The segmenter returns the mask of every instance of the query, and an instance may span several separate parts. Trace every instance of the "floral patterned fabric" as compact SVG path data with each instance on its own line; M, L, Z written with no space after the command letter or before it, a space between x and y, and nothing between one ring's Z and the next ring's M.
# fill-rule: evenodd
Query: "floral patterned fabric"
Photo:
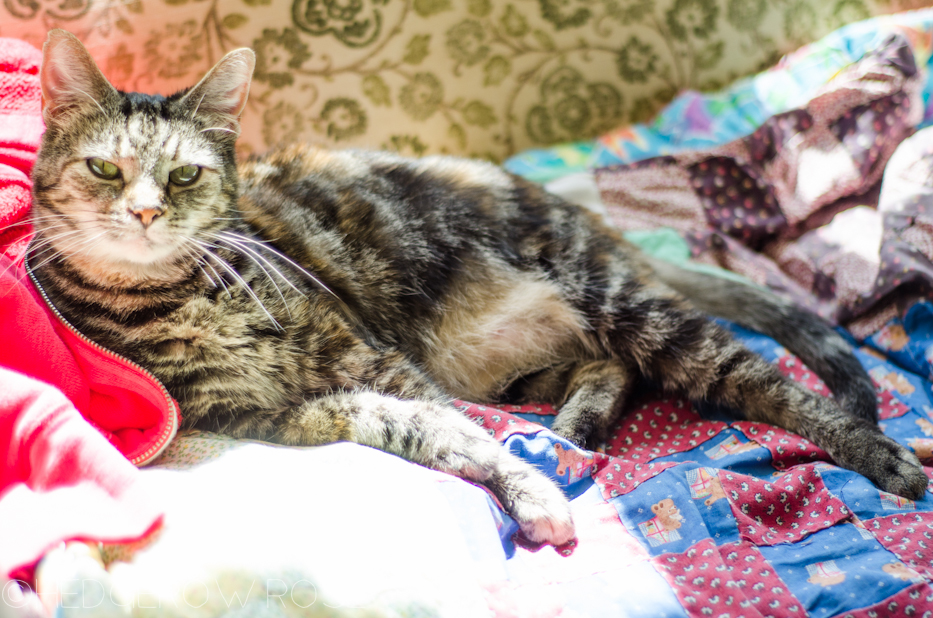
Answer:
M646 119L682 89L716 87L775 62L783 54L844 24L873 15L931 4L921 0L373 0L4 0L0 8L0 36L21 38L40 46L49 27L62 27L75 33L86 43L108 77L120 88L168 93L194 83L225 51L246 45L258 52L255 80L240 143L243 152L260 151L282 141L307 140L333 145L384 148L411 154L445 152L500 159L529 147L594 137L620 125Z

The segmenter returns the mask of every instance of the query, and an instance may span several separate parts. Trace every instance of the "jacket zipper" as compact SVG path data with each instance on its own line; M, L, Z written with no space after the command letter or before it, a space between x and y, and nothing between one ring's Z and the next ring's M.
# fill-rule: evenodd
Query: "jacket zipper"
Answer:
M65 327L81 340L105 355L124 364L148 377L160 390L166 402L169 414L168 425L164 428L156 442L143 453L131 459L131 463L139 467L145 466L155 460L165 449L175 436L178 430L179 419L178 410L173 399L161 381L146 369L132 361L102 346L84 335L68 321L64 317L51 301L46 292L35 276L29 264L28 253L24 257L24 266L30 278L48 307Z

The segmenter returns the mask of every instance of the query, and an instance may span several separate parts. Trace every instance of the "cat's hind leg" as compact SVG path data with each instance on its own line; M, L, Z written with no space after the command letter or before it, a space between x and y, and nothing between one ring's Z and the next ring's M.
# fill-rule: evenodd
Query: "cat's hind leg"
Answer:
M311 399L302 405L283 413L277 420L277 431L269 438L277 442L295 445L316 445L341 440L352 441L394 454L416 463L482 484L489 488L531 541L560 545L574 538L574 527L567 498L552 481L531 465L511 454L487 433L452 406L432 401L406 400L367 391L333 393Z
M772 424L800 434L823 448L837 464L864 475L883 490L913 499L924 495L928 481L919 461L913 453L883 434L875 424L845 412L831 400L811 392L783 376L777 368L749 350L722 328L666 290L634 285L616 303L600 325L598 335L613 354L637 366L640 372L672 392L684 393L693 400L714 402L730 408L748 420Z
M522 402L547 402L559 407L559 413L550 429L581 448L592 447L604 440L613 423L620 417L622 408L634 382L635 372L618 359L608 359L562 363L518 380L509 389L510 399Z

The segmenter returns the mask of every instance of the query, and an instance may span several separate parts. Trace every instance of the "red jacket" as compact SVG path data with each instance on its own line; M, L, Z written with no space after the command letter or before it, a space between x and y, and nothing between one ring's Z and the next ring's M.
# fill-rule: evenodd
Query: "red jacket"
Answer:
M31 569L46 550L65 540L77 539L119 542L134 540L150 532L161 523L160 510L147 499L135 467L152 461L174 437L179 423L178 407L162 385L145 370L85 339L49 307L23 267L23 254L31 232L26 217L31 201L29 173L34 163L43 130L38 72L42 53L18 40L0 39L0 577L31 577Z

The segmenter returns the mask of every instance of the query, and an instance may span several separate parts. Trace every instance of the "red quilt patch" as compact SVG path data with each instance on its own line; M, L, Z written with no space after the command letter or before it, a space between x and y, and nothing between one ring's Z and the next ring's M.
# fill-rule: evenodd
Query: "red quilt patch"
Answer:
M494 407L456 400L452 403L463 413L478 422L492 435L501 442L511 435L516 434L522 434L529 435L537 433L544 429L542 425L530 422Z
M630 492L638 487L643 482L652 478L664 470L680 464L675 462L643 463L597 454L601 458L596 460L592 475L603 496L607 500Z
M823 381L794 355L788 354L778 358L776 363L779 370L787 377L812 391L825 396L831 395L830 391Z
M933 606L933 589L927 583L917 583L874 605L838 615L837 618L915 618L920 616L927 617L932 613L928 609Z
M770 425L744 421L733 422L731 426L740 431L750 439L769 450L772 456L772 462L775 467L782 470L796 465L820 461L831 461L829 455L813 443L798 435Z
M651 559L654 566L671 586L690 617L716 617L781 618L807 615L800 603L755 547L741 542L718 547L708 538L696 544L682 554L668 554Z
M757 545L770 545L795 542L816 531L827 528L849 517L850 511L843 502L834 496L826 489L818 472L814 466L799 466L773 480L767 481L734 472L722 471L717 475L737 521L740 537Z
M875 518L864 521L865 526L884 547L893 553L902 561L928 579L933 577L933 512L917 512L908 514L899 514Z
M616 431L612 434L606 448L608 454L636 461L646 462L659 457L691 450L715 436L728 425L721 422L703 420L693 409L691 404L685 400L669 399L642 404L618 422Z

